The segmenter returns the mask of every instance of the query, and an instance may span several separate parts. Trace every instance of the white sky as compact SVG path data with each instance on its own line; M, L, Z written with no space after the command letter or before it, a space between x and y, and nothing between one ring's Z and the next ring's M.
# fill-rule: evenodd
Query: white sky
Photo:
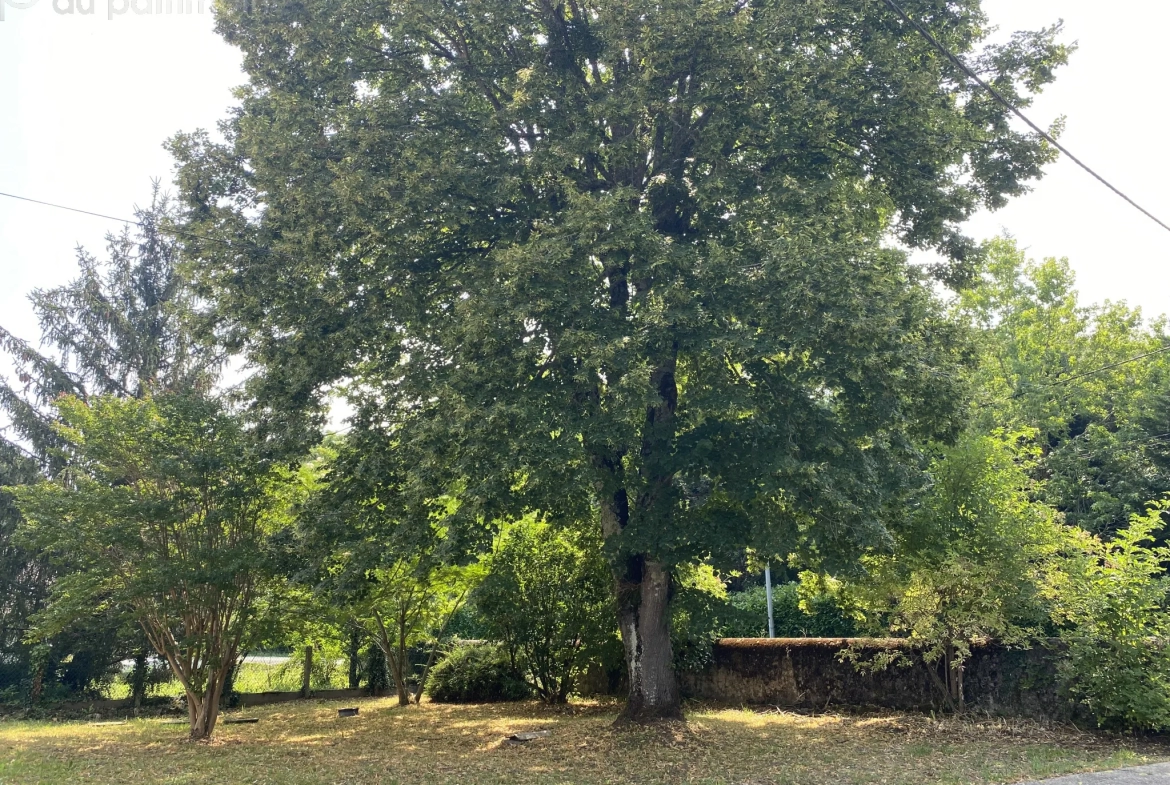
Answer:
M238 54L214 35L210 14L138 16L129 4L147 0L79 0L93 8L92 15L56 14L53 0L0 0L0 190L119 216L129 216L133 205L148 198L150 177L170 178L172 164L161 145L174 131L214 127L232 101L230 89L242 81ZM1162 146L1168 117L1164 34L1170 27L1170 3L1135 0L985 0L985 9L1003 31L1034 28L1065 18L1065 40L1080 42L1080 51L1028 113L1043 126L1066 114L1068 127L1062 141L1076 154L1170 224L1170 159ZM1067 255L1077 273L1084 300L1126 300L1152 315L1170 311L1170 236L1068 161L1061 160L1032 192L998 213L976 217L968 229L979 239L1009 230L1036 257ZM39 335L25 296L31 288L61 285L75 275L74 248L79 243L100 254L111 222L0 198L0 324L27 339ZM55 0L60 9L78 0Z

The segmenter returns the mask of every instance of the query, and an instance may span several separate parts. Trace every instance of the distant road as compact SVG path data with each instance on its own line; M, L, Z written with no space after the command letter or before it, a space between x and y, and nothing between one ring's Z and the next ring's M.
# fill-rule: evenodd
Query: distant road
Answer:
M1170 762L1102 772L1079 774L1020 784L1021 785L1159 785L1170 782Z
M290 657L282 655L263 656L257 655L248 655L244 662L262 665L275 666L279 666L284 664L289 661ZM123 671L128 671L132 669L134 664L133 660L124 660L121 664ZM159 662L157 657L152 656L149 658L151 662ZM336 662L343 664L348 661L344 659L340 659Z

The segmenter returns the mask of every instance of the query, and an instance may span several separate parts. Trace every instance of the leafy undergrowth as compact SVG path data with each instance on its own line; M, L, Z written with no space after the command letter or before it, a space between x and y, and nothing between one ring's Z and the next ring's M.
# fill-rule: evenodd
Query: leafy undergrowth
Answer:
M1007 782L1170 759L1170 747L1163 742L1107 737L1013 721L956 719L938 721L918 715L802 715L789 712L690 707L689 723L662 727L614 728L615 704L578 703L563 711L532 704L396 706L390 698L359 701L361 712L357 718L337 718L339 703L311 702L248 709L261 722L221 726L212 744L185 742L186 727L154 719L115 724L0 722L0 782L9 785L32 783L365 783L463 783L519 785L525 783L734 783L738 785L860 783L978 783ZM504 741L509 734L547 728L551 735L521 744Z

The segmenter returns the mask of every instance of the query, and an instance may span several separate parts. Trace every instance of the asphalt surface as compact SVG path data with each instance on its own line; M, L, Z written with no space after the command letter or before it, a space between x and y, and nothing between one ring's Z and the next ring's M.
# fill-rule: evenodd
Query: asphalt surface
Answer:
M1155 785L1170 784L1170 762L1129 768L1109 771L1071 775L1046 780L1024 783L1020 785Z

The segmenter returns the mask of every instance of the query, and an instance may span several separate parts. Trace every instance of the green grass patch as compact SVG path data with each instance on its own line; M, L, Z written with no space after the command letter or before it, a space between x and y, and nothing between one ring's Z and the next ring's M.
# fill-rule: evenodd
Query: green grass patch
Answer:
M280 664L251 662L245 661L237 673L235 687L236 691L242 693L253 693L275 691L297 691L301 689L302 672L300 662L292 661ZM348 687L348 673L341 667L335 669L330 680L326 682L319 679L313 679L312 689L342 689ZM178 680L171 679L152 688L148 693L153 696L178 697L184 693ZM124 679L118 679L105 690L104 697L112 699L130 698L130 687Z

